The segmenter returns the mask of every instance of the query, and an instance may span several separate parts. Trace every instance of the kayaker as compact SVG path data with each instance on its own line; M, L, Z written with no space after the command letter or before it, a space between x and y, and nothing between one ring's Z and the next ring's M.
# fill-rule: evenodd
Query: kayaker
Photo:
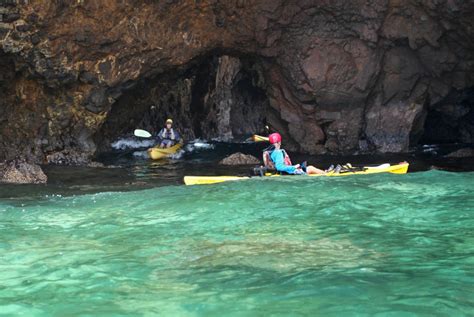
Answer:
M274 166L277 171L286 173L291 174L323 174L326 172L313 166L303 166L299 164L292 165L290 158L284 149L281 149L281 141L282 139L280 133L273 133L269 135L269 141L274 147L270 154L270 158ZM264 160L265 162L265 155Z
M180 141L180 136L178 132L172 127L173 123L173 119L167 119L165 128L162 129L158 134L158 138L160 141L160 147L163 148L168 148L174 145L178 142Z

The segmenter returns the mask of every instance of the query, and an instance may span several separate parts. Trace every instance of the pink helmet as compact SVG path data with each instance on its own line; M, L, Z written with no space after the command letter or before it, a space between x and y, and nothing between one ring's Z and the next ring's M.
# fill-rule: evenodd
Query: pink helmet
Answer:
M269 141L271 144L275 144L276 143L281 142L282 139L280 134L278 133L273 133L269 135Z

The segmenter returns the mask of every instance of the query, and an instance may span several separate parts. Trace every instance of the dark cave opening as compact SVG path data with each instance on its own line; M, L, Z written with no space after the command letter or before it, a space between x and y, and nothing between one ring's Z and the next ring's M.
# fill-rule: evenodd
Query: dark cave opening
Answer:
M266 124L266 120L269 104L265 89L265 82L262 69L257 59L246 56L241 57L214 54L193 63L188 68L175 70L155 77L139 80L132 88L126 89L113 105L103 125L95 136L98 152L108 151L112 142L123 136L129 135L137 128L144 129L156 134L163 126L166 118L173 118L176 127L187 141L199 138L210 140L233 141L242 139L256 133L262 133Z
M463 143L470 144L474 143L474 87L460 91L453 91L448 96L438 103L429 108L425 121L423 134L419 143L424 144L446 144Z

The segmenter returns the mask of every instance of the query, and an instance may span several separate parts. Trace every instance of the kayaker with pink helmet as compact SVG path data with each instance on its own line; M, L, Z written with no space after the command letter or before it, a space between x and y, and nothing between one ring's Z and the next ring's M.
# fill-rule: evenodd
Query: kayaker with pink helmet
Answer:
M282 139L280 133L273 133L269 135L269 141L274 147L270 154L270 158L275 168L278 172L282 172L290 174L297 174L295 175L304 174L324 174L325 172L313 166L301 166L300 164L292 165L291 161L288 155L284 149L281 149L281 143ZM265 155L264 160L265 162Z

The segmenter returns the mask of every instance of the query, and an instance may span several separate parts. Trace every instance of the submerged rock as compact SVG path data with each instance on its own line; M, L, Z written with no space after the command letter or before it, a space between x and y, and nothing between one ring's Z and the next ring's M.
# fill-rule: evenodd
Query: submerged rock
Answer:
M206 267L241 266L284 272L288 272L303 267L318 270L341 268L351 268L370 267L379 261L384 256L374 250L358 247L349 240L339 239L335 241L327 238L316 240L281 239L269 237L260 237L256 239L252 237L245 237L240 241L224 241L220 243L216 243L209 241L199 241L199 247L191 247L192 253L182 255L180 265Z
M25 184L43 184L47 182L47 177L39 165L29 163L23 160L15 160L0 164L0 183Z
M253 165L260 164L260 161L255 157L251 155L247 155L239 152L240 153L235 153L225 158L218 163L221 165Z

